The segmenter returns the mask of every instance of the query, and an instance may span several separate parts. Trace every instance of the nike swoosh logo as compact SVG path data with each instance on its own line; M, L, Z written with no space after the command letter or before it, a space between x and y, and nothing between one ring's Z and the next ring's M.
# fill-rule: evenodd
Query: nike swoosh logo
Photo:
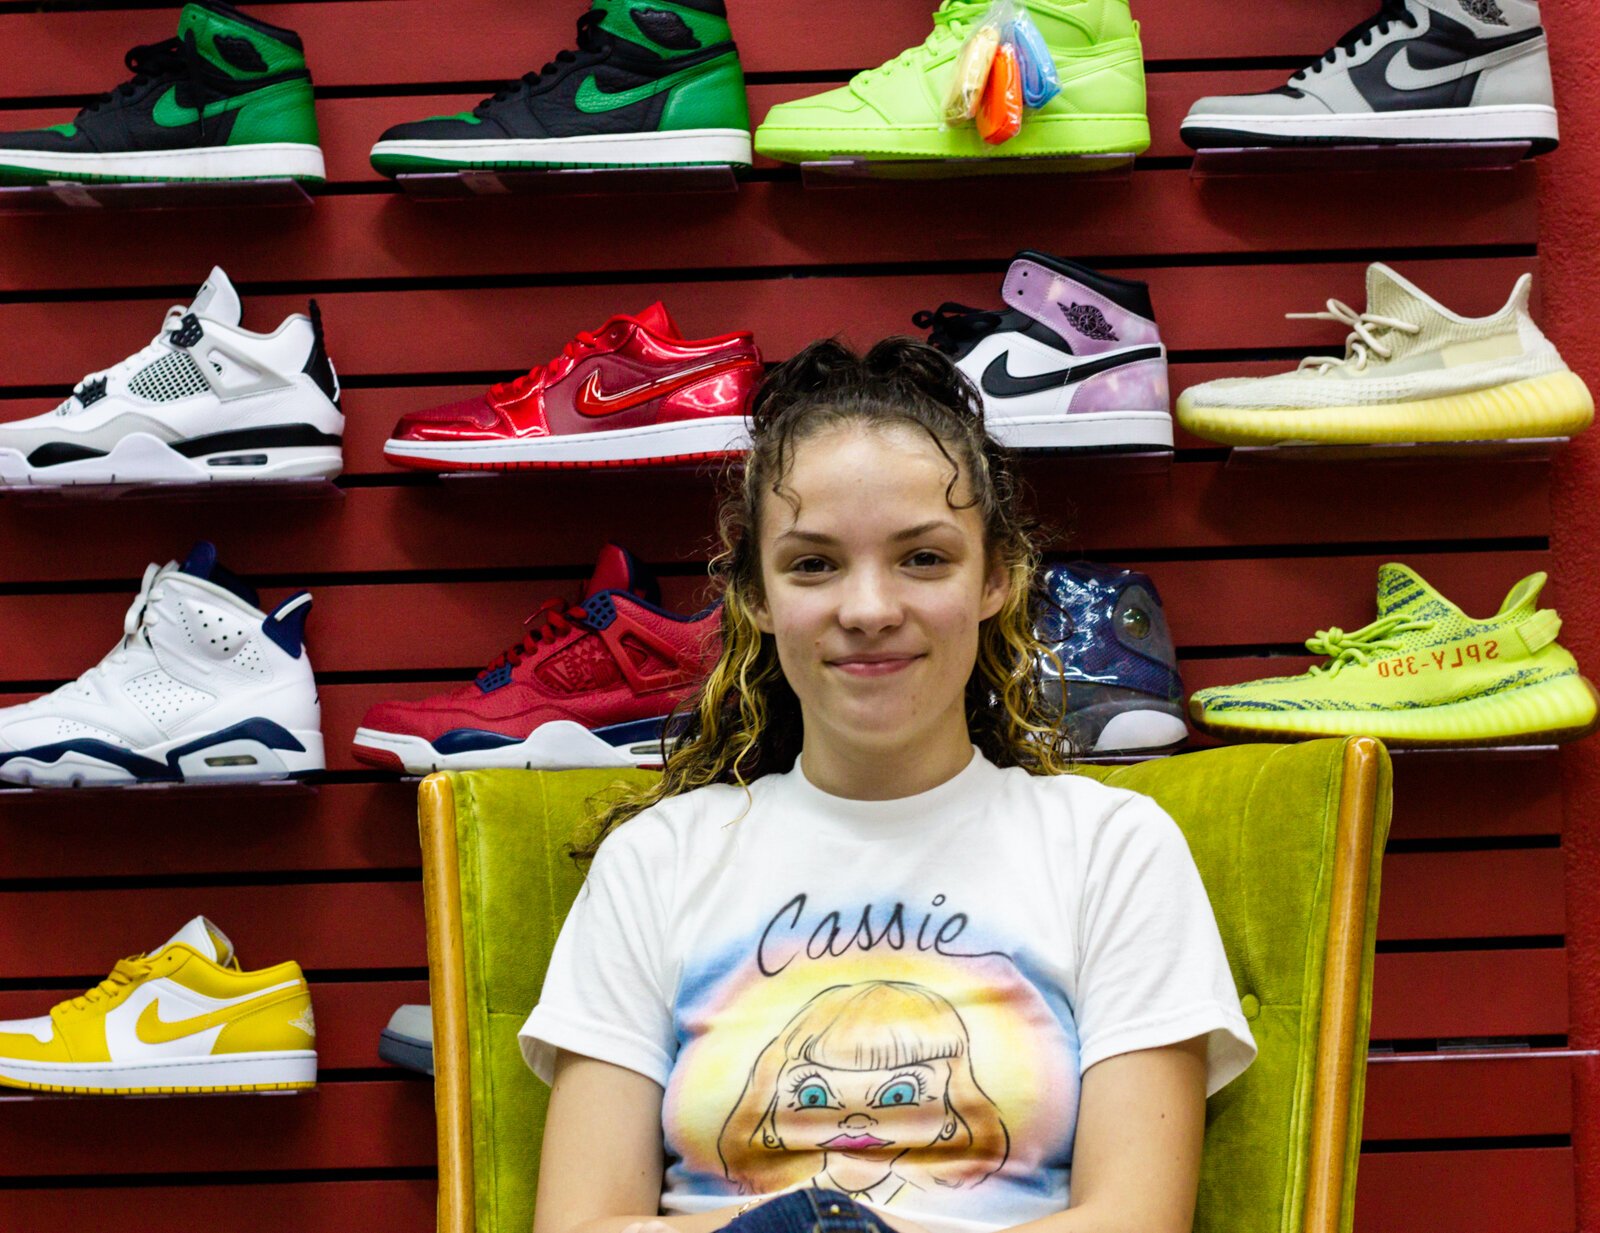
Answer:
M1161 347L1146 347L1097 357L1054 372L1019 377L1010 373L1008 367L1009 350L998 354L984 370L980 382L983 392L993 397L1016 397L1065 387L1106 371L1142 361L1161 358L1163 353Z
M207 118L240 108L249 102L257 101L260 95L255 93L217 101L206 105L201 109L183 106L176 101L177 89L175 85L158 99L151 113L154 122L164 127L178 127L198 123L202 117Z
M614 92L605 91L598 86L595 76L591 75L582 82L574 97L574 104L579 110L589 114L603 113L643 102L657 94L670 90L689 78L714 66L721 58L714 60L701 62L667 76L624 91Z
M135 1024L135 1034L142 1043L152 1045L167 1043L225 1024L263 1007L293 996L300 991L296 988L280 988L268 992L260 996L193 1017L171 1022L162 1019L159 1014L159 998L154 999L143 1008Z
M1385 73L1386 82L1395 90L1412 91L1427 89L1455 82L1527 54L1526 44L1532 39L1523 39L1516 43L1476 57L1437 68L1420 69L1411 62L1409 48L1390 60Z
M574 397L574 407L580 414L590 417L611 415L666 396L708 377L748 366L750 362L744 359L714 361L681 371L670 376L622 390L608 393L601 390L601 376L599 368L590 372Z

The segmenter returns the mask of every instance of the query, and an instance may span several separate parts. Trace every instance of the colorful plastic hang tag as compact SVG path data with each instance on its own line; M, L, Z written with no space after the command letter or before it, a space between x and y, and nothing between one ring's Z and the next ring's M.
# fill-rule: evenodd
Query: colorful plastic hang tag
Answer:
M976 119L978 135L989 145L1000 145L1018 134L1023 124L1024 100L1018 56L1013 43L1001 43L993 59Z
M947 124L956 125L974 120L978 114L985 87L995 55L1001 44L1003 26L992 18L994 6L989 10L962 46L955 60L951 84L944 103L943 119Z
M1061 87L1053 55L1039 30L1025 9L1019 9L1006 31L1008 40L1015 49L1019 66L1024 104L1027 108L1036 109L1043 106L1060 93Z

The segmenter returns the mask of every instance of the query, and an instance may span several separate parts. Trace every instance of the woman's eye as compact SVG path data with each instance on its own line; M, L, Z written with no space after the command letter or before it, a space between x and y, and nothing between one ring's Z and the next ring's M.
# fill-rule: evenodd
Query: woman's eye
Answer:
M916 1085L907 1079L892 1083L880 1093L876 1103L881 1107L915 1104L919 1095Z
M799 558L791 564L790 568L793 572L813 574L824 572L828 567L827 562L819 558Z
M828 1089L819 1083L807 1083L798 1090L797 1095L798 1104L802 1107L826 1107L828 1103Z
M941 565L945 563L945 558L939 553L930 550L926 550L915 553L908 559L908 563L914 567L932 567Z

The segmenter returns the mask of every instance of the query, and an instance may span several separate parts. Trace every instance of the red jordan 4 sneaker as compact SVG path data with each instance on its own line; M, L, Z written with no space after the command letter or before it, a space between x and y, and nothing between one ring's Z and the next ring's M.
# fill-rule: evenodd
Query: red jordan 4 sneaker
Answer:
M401 466L432 470L615 467L671 464L735 456L748 448L747 406L763 373L759 352L748 332L698 340L685 340L659 301L636 316L618 315L594 332L581 332L556 358L511 382L494 385L484 396L403 416L385 447L386 459Z
M406 772L503 767L546 770L651 765L661 762L661 732L673 707L693 693L720 655L719 604L689 617L664 610L657 581L623 549L609 544L602 552L580 606L548 599L529 620L530 632L464 687L416 702L383 702L369 709L354 739L354 756L366 765Z

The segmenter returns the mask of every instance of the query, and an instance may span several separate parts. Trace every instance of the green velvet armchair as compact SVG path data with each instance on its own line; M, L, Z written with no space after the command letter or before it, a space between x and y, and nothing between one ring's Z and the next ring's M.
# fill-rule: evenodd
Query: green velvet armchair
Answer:
M1363 1095L1380 863L1392 803L1389 761L1380 743L1358 737L1285 746L1236 746L1123 766L1082 767L1080 773L1152 796L1175 818L1187 837L1215 911L1259 1056L1248 1072L1210 1100L1195 1230L1203 1233L1346 1233L1352 1226ZM439 1157L439 1233L526 1233L531 1228L547 1090L523 1065L516 1033L539 992L548 956L582 876L564 850L584 818L583 801L621 778L647 779L650 773L486 771L434 774L421 784L420 805L434 1026Z

